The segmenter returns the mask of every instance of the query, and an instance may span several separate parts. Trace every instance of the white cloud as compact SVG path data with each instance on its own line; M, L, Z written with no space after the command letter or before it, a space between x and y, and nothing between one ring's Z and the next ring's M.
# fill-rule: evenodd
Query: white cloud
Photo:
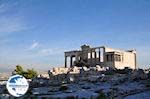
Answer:
M5 35L10 33L19 31L27 29L26 28L26 26L21 18L19 17L15 18L17 17L0 17L0 32L1 36Z
M43 49L39 50L38 54L41 56L45 56L54 55L63 54L64 50L63 49L53 48L45 48L47 49Z
M13 7L18 5L20 3L17 1L12 1L8 0L10 1L0 1L0 14L3 13L4 13L11 10Z
M17 2L4 2L0 4L0 37L6 36L10 34L14 33L27 29L28 26L27 25L25 21L24 22L24 18L23 16L18 13L20 12L14 11L14 13L12 9L13 9L17 6Z
M5 45L10 42L11 42L11 39L9 38L1 38L0 41L0 45Z
M53 54L54 50L52 49L43 49L39 51L39 54L42 55L46 56L49 55Z
M39 45L39 43L34 41L33 44L29 47L29 51L30 50L37 48Z
M1 4L0 7L0 13L6 12L9 8L8 8L6 4Z

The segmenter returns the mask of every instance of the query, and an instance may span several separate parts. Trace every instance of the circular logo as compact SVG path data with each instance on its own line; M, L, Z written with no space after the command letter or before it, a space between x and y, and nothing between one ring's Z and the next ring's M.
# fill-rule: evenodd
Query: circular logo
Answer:
M19 97L25 94L27 91L29 87L29 85L27 81L23 76L19 75L14 75L12 76L8 79L6 86L8 91L11 95L12 95L16 97Z

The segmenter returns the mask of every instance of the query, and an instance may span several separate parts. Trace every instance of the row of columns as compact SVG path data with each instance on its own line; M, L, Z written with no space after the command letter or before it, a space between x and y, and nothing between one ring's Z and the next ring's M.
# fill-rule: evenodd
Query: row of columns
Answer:
M74 56L70 56L70 67L74 66L73 65L73 60ZM65 56L65 69L67 66L67 56ZM77 54L75 57L77 61Z
M91 65L93 62L92 58L93 60L93 57L95 60L94 61L96 64L97 55L97 51L93 51L90 52ZM99 47L98 52L98 60L101 61L101 52ZM94 52L94 57L93 56L93 52Z
M70 59L70 67L74 66L73 65L73 57L75 57L76 62L78 60L78 56L76 55L71 55L70 57L69 55ZM93 52L95 52L94 53L95 63L96 61L97 55L96 57L97 53L96 51L93 51L91 49L90 56L91 62L92 64ZM99 50L98 51L98 58L101 63L101 50L100 49L102 48L98 48ZM68 56L65 55L65 67L67 67L67 58ZM103 62L104 60L104 47L103 49ZM87 52L87 54L88 54L88 53Z

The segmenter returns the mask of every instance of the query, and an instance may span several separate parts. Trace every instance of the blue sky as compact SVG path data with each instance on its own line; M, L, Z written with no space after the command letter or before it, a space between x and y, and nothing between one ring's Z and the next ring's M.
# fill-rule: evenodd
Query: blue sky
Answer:
M89 44L92 46L99 46L104 45L115 48L126 49L136 49L138 58L138 65L140 68L144 68L149 65L150 49L150 38L150 1L148 0L85 0L1 0L0 3L0 70L5 71L12 70L18 63L26 68L34 68L40 70L47 70L53 67L58 66L64 66L64 54L63 52L68 50L79 49L81 44Z

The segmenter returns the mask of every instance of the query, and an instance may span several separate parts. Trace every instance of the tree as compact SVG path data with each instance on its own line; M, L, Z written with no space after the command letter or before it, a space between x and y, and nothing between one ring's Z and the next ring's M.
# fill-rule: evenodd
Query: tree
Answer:
M28 74L26 78L30 78L29 79L37 77L37 75L38 75L36 71L32 69L27 69L27 72Z
M23 66L17 65L15 71L14 69L16 75L17 74L22 75L22 74L24 71L22 67Z
M27 71L23 70L22 66L18 65L17 64L16 68L12 74L18 74L23 76L28 79L31 79L37 77L37 75L38 75L36 71L32 69L27 69Z

